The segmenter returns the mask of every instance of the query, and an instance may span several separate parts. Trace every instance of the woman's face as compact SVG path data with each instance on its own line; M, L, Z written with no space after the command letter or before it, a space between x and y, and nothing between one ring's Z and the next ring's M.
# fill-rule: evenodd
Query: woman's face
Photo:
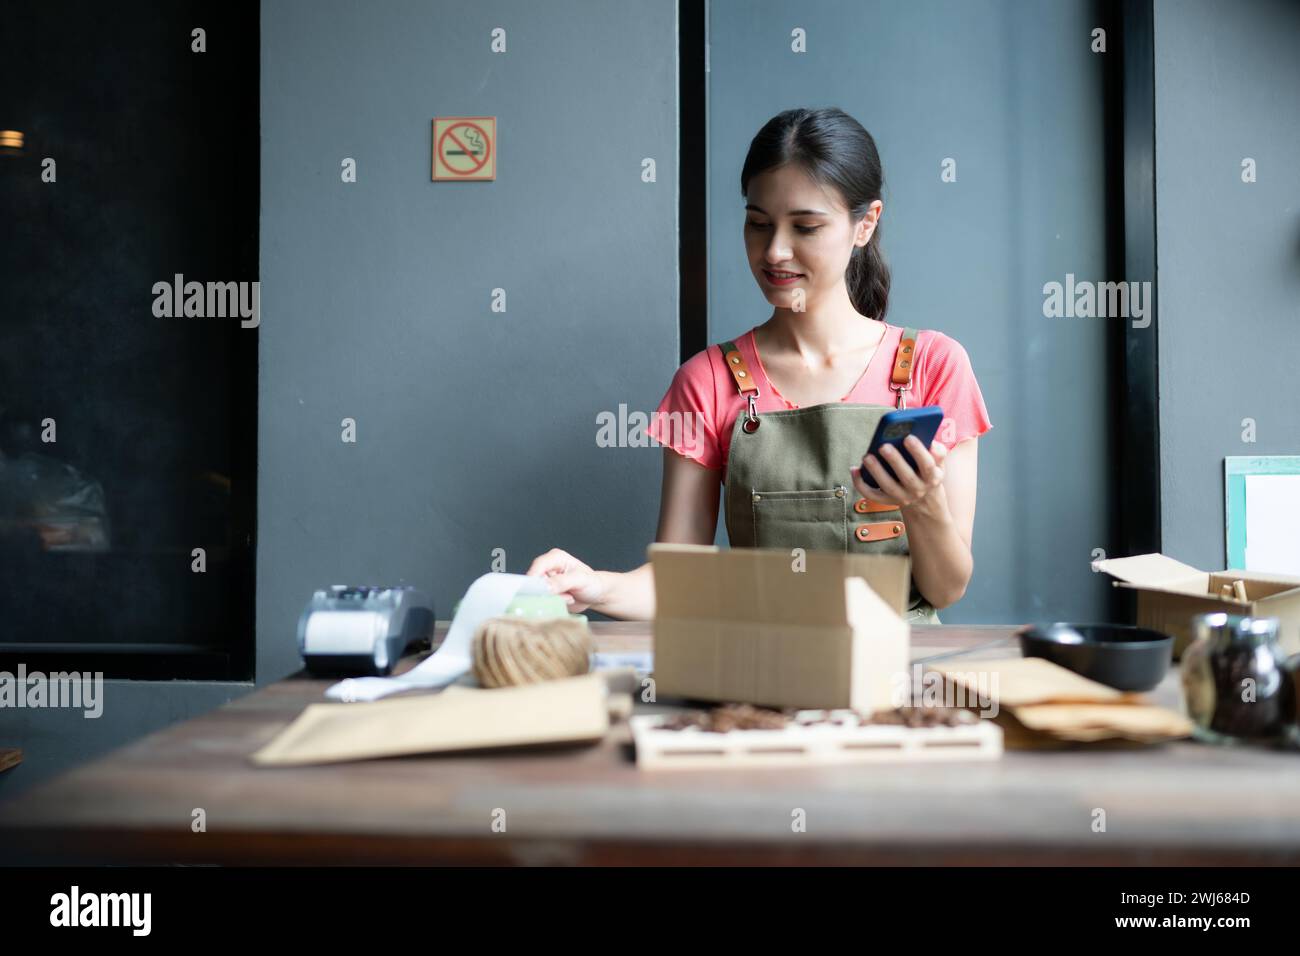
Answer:
M866 245L874 231L883 204L878 200L872 203L865 217L856 224L850 220L849 212L835 189L821 186L796 166L786 165L763 172L749 181L744 232L746 251L752 273L768 301L774 306L802 312L839 297L850 257L856 247Z

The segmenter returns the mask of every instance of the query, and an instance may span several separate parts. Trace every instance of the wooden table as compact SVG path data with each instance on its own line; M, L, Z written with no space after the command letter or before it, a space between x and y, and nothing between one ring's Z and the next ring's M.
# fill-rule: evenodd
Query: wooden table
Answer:
M1000 761L848 766L777 770L644 772L635 767L626 725L618 725L600 745L380 760L307 768L255 768L246 759L321 695L328 682L298 676L264 687L209 714L170 727L0 804L0 850L10 861L251 863L756 864L1294 864L1300 861L1300 754L1212 747L1186 742L1139 748L1007 752ZM960 652L970 660L1019 654L1009 627L914 627L913 659ZM646 623L593 624L601 650L636 650L650 646ZM1176 671L1151 696L1180 707ZM193 833L190 822L201 807L207 832ZM792 832L792 813L806 814L806 832ZM1105 810L1106 832L1093 831L1096 809ZM506 832L494 832L491 822L505 810Z

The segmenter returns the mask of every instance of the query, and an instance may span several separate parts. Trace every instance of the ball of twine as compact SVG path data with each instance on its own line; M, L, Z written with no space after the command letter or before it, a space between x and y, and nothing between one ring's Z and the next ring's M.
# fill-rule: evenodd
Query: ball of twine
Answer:
M497 616L482 621L476 630L473 642L473 670L480 685L487 688L513 686L580 675L588 672L593 645L585 620L569 618L537 619L514 616Z

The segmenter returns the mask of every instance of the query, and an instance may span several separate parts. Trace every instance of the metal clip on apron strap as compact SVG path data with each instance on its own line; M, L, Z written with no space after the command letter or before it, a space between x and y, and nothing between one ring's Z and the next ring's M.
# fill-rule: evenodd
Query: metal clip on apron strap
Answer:
M756 402L761 393L742 355L731 340L720 345L727 366L731 373L739 391L747 400L746 418L741 428L747 433L753 433L760 425L756 410Z
M890 388L897 392L896 408L901 409L906 408L906 393L911 389L917 338L919 333L915 328L905 327L895 357L891 375Z

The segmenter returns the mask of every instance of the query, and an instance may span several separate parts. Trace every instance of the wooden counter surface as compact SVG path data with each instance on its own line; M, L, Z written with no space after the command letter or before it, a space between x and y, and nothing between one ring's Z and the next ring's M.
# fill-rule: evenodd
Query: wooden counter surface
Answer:
M321 701L328 682L297 676L266 686L208 714L171 726L0 804L0 854L10 862L364 863L673 864L697 863L960 864L1294 864L1300 862L1300 754L1179 742L1155 747L1006 752L999 761L881 764L774 770L645 772L635 767L627 725L619 724L599 745L376 760L320 767L257 769L247 759L311 702ZM963 652L963 660L1017 655L1012 627L914 627L913 660ZM648 649L649 623L593 623L601 651ZM1181 707L1176 669L1151 696L1165 705ZM207 832L191 832L195 808L205 811ZM791 831L796 808L806 813L807 832ZM1092 830L1096 809L1105 810L1106 832ZM493 832L496 810L505 810L506 833ZM638 711L668 708L664 701Z

